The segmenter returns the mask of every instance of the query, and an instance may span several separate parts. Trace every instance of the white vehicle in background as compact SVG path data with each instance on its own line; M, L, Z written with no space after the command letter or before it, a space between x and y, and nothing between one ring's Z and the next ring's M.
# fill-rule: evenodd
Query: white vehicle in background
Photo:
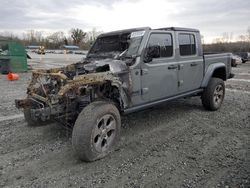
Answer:
M242 63L247 63L245 62L250 61L250 53L248 52L241 52L236 54L239 55L241 57Z
M242 60L240 56L234 54L232 55L231 64L232 67L238 67L236 66L242 63Z

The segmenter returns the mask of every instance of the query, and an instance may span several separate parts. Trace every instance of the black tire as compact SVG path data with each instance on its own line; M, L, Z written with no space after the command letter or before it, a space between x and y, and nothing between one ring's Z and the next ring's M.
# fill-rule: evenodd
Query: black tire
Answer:
M202 95L202 103L205 109L213 111L218 110L221 106L222 103L224 99L225 93L225 87L224 82L222 79L218 78L211 78L209 82L207 87L205 89Z
M46 125L50 123L51 123L51 121L47 121L37 120L36 121L31 118L31 115L30 110L31 109L27 108L23 110L24 114L24 117L29 127L30 126L34 126L32 127L37 126L41 126Z
M72 145L74 150L76 154L81 160L86 161L94 161L100 159L104 157L114 150L115 145L117 144L120 138L121 121L120 114L116 106L110 103L102 101L98 101L90 104L82 110L77 119L74 126L72 136Z
M247 61L242 59L242 63L247 63L245 62Z

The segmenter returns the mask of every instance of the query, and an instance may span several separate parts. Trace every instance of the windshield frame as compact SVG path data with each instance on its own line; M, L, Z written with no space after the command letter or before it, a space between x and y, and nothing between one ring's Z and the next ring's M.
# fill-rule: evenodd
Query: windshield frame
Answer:
M117 33L112 33L112 35L108 34L103 34L96 39L94 43L91 47L86 57L87 58L115 58L115 57L120 55L120 54L124 54L121 56L125 57L130 58L138 55L138 52L142 43L143 38L144 36L145 30L134 30L130 31L126 31ZM116 41L119 42L121 42L118 40L122 40L121 36L127 35L126 34L130 37L127 39L128 45L128 46L125 50L121 51L100 52L95 52L97 43L103 38L114 37L114 38L116 37L120 38ZM144 33L140 36L136 36L132 38L131 39L131 34L136 32L140 32ZM122 53L126 50L126 53ZM132 44L131 41L134 41ZM132 45L135 44L135 46Z

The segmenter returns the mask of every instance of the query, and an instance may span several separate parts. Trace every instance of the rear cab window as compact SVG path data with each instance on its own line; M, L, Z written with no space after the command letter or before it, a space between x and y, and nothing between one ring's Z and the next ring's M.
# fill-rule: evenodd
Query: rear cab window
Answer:
M194 34L184 33L180 33L178 34L179 48L180 56L185 56L196 55L196 45L195 36Z

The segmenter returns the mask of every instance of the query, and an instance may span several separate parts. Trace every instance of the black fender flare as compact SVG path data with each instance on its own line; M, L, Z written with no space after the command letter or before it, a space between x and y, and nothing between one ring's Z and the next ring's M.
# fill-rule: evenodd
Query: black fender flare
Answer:
M224 63L218 62L220 63L216 63L209 65L203 79L201 86L203 88L207 86L209 81L211 78L215 70L219 68L224 68L226 72L226 67Z

